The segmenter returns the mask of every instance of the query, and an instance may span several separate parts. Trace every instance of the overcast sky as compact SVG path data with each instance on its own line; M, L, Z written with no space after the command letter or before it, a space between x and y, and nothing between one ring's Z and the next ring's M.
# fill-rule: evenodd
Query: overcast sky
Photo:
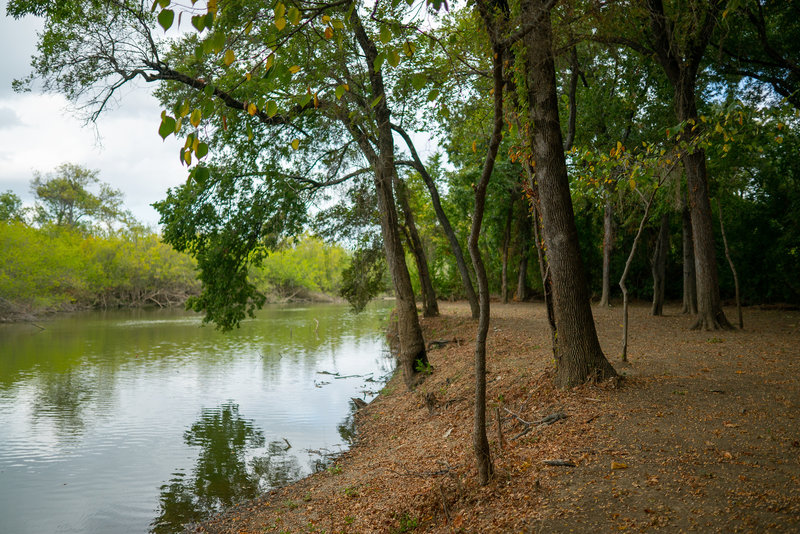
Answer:
M17 94L10 89L12 80L26 76L30 71L30 58L34 52L41 21L33 17L18 20L5 16L7 2L3 1L0 17L0 153L0 192L11 190L29 204L34 200L28 187L34 171L48 173L60 164L69 162L99 171L99 178L123 192L126 205L141 222L154 226L158 223L158 213L149 205L165 197L167 189L186 181L186 168L180 165L178 153L181 143L173 137L164 142L157 133L161 109L144 85L126 91L119 106L101 116L95 125L86 125L70 111L69 103L59 95L37 93Z

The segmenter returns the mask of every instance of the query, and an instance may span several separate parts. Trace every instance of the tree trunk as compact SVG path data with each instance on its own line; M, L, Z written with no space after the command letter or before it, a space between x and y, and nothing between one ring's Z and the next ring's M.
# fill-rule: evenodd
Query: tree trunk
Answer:
M601 379L616 376L616 372L605 357L599 343L591 310L586 276L580 253L565 161L558 111L550 16L544 0L523 0L522 9L534 27L525 35L526 71L529 108L529 122L533 128L532 148L536 166L535 172L540 199L547 254L553 286L554 314L557 331L556 364L556 383L562 387L570 387L594 379Z
M409 273L405 261L392 189L393 177L396 173L394 158L394 144L391 127L389 110L385 98L380 98L373 110L378 133L378 152L374 152L364 133L344 115L342 119L357 139L362 150L375 168L375 180L379 207L381 214L381 226L387 261L395 290L400 351L399 358L406 386L412 390L424 376L423 371L429 367L424 341L418 317ZM356 9L351 16L359 46L365 54L373 97L386 95L381 72L374 69L375 60L378 55L377 48L364 29Z
M742 313L738 275L731 257L724 226L721 205L717 198L717 203L720 226L724 246L725 254L727 260L733 276L735 289L735 296L738 318L738 325L740 329L743 329L743 317Z
M431 196L432 204L438 220L447 239L454 256L464 289L465 295L470 305L472 317L476 319L479 317L479 307L478 298L473 286L468 267L458 239L441 205L440 198L435 183L420 159L412 141L410 137L402 128L393 125L393 129L401 135L405 141L413 158L413 166L421 175Z
M504 229L504 234L501 255L502 260L501 277L501 299L504 304L508 303L509 298L508 283L508 262L510 242L511 232L511 225L513 217L513 213L515 202L515 195L513 189L510 194L509 204Z
M605 203L604 212L604 228L603 251L602 291L600 303L600 307L608 307L610 300L610 271L611 255L613 250L614 240L613 213L613 206L610 198L607 198Z
M669 214L666 213L662 215L659 231L652 258L653 292L653 298L651 310L651 315L655 316L659 316L663 315L663 310L665 287L665 270L669 236Z
M395 173L395 188L399 204L405 220L405 226L408 232L408 241L417 266L423 303L423 316L428 317L435 317L439 315L438 305L422 241L419 235L408 199L408 195L405 183Z
M682 225L683 272L683 303L681 313L694 315L697 314L697 303L696 278L694 264L694 246L692 237L691 216L684 195L681 198L682 207L681 211Z
M519 256L517 282L517 286L515 300L523 302L529 298L529 292L527 282L527 272L530 241L530 231L531 223L527 208L523 203L518 214L517 224L518 248Z

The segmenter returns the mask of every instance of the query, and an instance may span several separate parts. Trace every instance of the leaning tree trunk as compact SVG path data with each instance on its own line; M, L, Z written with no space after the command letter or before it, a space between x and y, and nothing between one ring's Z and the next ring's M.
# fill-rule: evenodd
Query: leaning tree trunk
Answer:
M461 246L449 220L442 207L438 191L436 185L419 156L410 137L403 128L393 125L392 127L404 140L412 156L411 166L419 172L425 183L431 197L431 202L440 225L448 241L459 272L466 297L470 305L471 313L474 319L479 318L479 307L478 298L474 288Z
M669 214L665 212L662 216L658 236L652 258L653 292L653 300L651 310L651 315L655 316L659 316L663 315L663 309L665 294L665 269L669 235Z
M409 244L416 263L423 302L423 316L428 317L435 317L439 315L438 305L423 244L416 226L412 210L408 201L407 185L395 174L395 188L400 208L405 220L405 227L407 228Z
M683 276L683 301L681 313L694 315L697 314L697 302L696 277L694 263L694 246L692 236L691 215L685 199L682 195L681 204L682 204L681 213L682 224Z
M501 274L501 299L504 304L508 303L509 298L508 283L508 265L511 231L511 225L513 217L513 213L515 202L515 195L513 189L510 193L510 197L504 229L503 240L501 254L502 263Z
M740 289L737 271L736 271L730 252L724 226L721 205L717 198L717 206L719 218L721 234L722 235L725 255L732 273L734 281L736 306L737 306L738 322L739 329L743 329L743 319L740 295Z
M604 212L604 227L603 250L602 289L600 304L601 307L608 307L610 300L610 273L611 255L613 250L614 240L613 213L613 206L610 198L607 198L605 203Z
M409 273L405 261L392 188L393 178L396 173L394 158L394 145L390 120L390 114L385 98L380 98L373 109L378 133L378 152L374 153L365 133L346 115L342 119L358 141L367 158L376 169L375 180L379 207L381 214L381 226L387 261L395 289L400 351L399 360L407 387L412 390L424 376L423 370L429 366L423 337L418 317ZM351 17L358 43L365 55L373 97L378 96L383 97L385 93L382 74L373 68L378 54L377 48L366 32L356 9Z
M524 36L529 113L533 136L531 144L536 165L536 176L549 265L553 284L554 314L557 331L556 364L556 383L562 387L569 387L594 379L602 379L615 376L616 372L604 355L599 343L591 310L586 276L578 244L578 237L570 193L559 119L550 15L546 0L523 0L522 8L534 27Z

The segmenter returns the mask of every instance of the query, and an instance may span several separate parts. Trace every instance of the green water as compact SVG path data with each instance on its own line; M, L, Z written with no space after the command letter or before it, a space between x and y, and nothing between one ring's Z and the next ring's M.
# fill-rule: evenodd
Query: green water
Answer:
M176 532L213 512L324 467L332 455L345 449L352 434L350 397L370 398L393 368L382 338L389 307L378 304L357 317L341 305L315 305L302 307L272 306L234 332L225 335L200 325L199 317L183 311L134 311L76 314L41 323L44 331L29 324L0 325L0 534Z

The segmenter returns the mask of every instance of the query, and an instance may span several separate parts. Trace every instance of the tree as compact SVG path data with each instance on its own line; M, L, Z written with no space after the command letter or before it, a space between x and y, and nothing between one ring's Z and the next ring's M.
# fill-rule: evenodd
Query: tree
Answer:
M75 164L66 163L59 166L52 172L45 175L36 172L31 183L31 190L37 199L36 210L36 220L40 223L51 223L59 226L85 229L98 222L104 222L109 228L113 221L124 220L127 215L122 208L122 193L99 180L97 170L90 170ZM99 186L98 193L92 193L89 188Z
M552 40L551 13L552 3L541 0L523 0L520 5L526 17L523 22L531 28L523 38L526 51L524 57L527 88L528 120L532 125L530 142L535 163L535 175L553 290L553 304L556 329L556 382L563 387L569 387L594 379L603 379L616 376L616 372L605 357L599 344L590 305L587 282L579 248L565 160L558 108Z
M23 220L24 216L22 205L22 200L15 194L9 190L3 193L0 193L0 222L21 221Z

